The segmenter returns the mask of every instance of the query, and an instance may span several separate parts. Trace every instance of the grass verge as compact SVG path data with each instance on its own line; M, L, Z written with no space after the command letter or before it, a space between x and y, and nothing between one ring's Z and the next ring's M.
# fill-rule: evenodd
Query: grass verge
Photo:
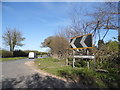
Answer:
M38 67L39 68L44 71L49 73L55 75L66 78L66 79L71 80L78 83L88 86L93 87L108 88L118 88L120 83L120 78L119 74L111 72L106 73L98 72L94 71L96 70L86 68L78 67L73 68L69 65L70 66L65 66L65 60L60 60L49 57L49 58L36 59L34 62L35 62L35 63Z
M65 61L64 60L60 60L49 57L49 58L36 59L34 62L35 62L35 63L38 67L39 68L42 70L46 71L46 72L56 75L60 75L58 74L58 70L60 70L62 68L67 67L65 65Z
M0 61L10 61L15 60L24 59L28 57L11 57L9 58L0 58Z

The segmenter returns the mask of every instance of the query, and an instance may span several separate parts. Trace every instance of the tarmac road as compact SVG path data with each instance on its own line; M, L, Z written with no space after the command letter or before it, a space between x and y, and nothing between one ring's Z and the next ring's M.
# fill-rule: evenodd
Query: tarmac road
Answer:
M23 60L9 61L3 61L2 64L2 73L1 78L2 76L2 81L0 83L0 87L4 88L2 89L9 88L73 88L76 87L74 88L78 87L76 88L82 87L81 85L73 83L69 83L62 80L58 79L48 76L43 76L42 74L38 73L28 66L24 64L28 61L34 61L34 59L21 59Z
M28 59L15 60L11 61L3 61L2 64L2 79L7 78L15 78L19 77L23 75L25 76L36 73L35 71L26 65L24 64L28 61L33 61L36 59L30 59L26 58ZM40 58L46 58L44 57L37 57Z
M32 60L32 61L35 59L29 59L31 60L27 59L21 59L23 60L10 61L6 61L2 62L2 79L7 78L16 78L22 75L26 76L27 75L35 73L35 71L31 69L29 69L31 68L23 64L26 62Z

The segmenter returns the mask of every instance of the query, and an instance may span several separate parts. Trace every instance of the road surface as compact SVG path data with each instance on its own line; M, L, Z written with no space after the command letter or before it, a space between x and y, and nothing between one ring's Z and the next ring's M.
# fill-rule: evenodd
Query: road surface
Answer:
M34 59L21 59L23 60L10 61L6 61L2 62L2 73L1 78L2 76L2 82L1 80L0 84L3 89L6 88L68 88L81 87L83 86L73 83L69 83L59 79L51 77L52 76L45 76L42 74L38 73L34 70L28 66L24 64L28 61L34 61Z

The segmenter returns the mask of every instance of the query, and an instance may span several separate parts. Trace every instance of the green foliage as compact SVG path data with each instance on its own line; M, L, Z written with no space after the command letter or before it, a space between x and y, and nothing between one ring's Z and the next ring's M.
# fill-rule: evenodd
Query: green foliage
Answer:
M38 55L42 55L40 54L44 55L48 53L45 52L41 52L32 50L23 50L25 51L20 50L16 50L12 52L5 50L0 50L0 53L2 57L28 57L29 52L34 52Z
M118 48L118 42L116 41L110 41L112 40L109 41L105 43L98 49L96 49L95 53L94 51L96 58L96 68L99 69L106 69L106 70L110 68L115 68L119 66L120 62L118 55L119 55Z
M46 55L48 53L46 52L41 52L34 50L24 50L25 53L34 52L38 55Z
M35 65L36 63L38 67L42 70L44 70L48 72L53 74L58 75L57 70L63 66L65 65L65 60L59 60L54 58L48 57L50 58L45 58L37 59L33 62L35 62Z
M94 79L93 74L94 76L94 72L90 70L89 70L86 68L68 68L70 69L66 68L68 69L63 69L58 71L60 75L60 76L64 77L69 80L73 80L71 81L77 82L84 85L90 85L95 87L95 84L94 86L95 82L93 79Z
M75 66L78 67L86 67L87 66L87 62L84 60L80 59L77 61L76 59Z
M91 68L92 69L89 69L85 67L78 67L72 68L72 66L71 65L67 66L65 66L65 60L60 60L56 59L49 57L51 58L47 58L39 59L35 60L35 62L38 66L40 69L52 74L65 78L68 80L88 86L95 87L106 88L104 87L111 88L115 88L117 87L118 88L120 83L119 68L118 70L116 66L116 68L111 68L110 65L107 69L108 72L101 72L95 71L95 70ZM69 58L69 61L72 61L72 58ZM107 65L110 63L107 63L105 64L107 68ZM90 63L92 64L93 62L91 61ZM85 62L84 60L83 62Z
M110 73L105 73L97 72L91 69L83 68L65 68L58 71L58 72L60 76L64 77L69 80L71 80L75 82L77 82L81 84L93 87L102 87L106 88L104 87L112 88L112 87L116 88L117 87L118 89L120 81L117 80L120 80L120 76L118 76L118 74L113 73L115 74L108 72Z
M13 53L9 51L5 50L1 50L2 56L3 57L12 57L13 55Z
M14 57L28 57L28 53L20 50L15 50L13 53Z
M116 41L110 41L112 40L109 41L106 43L107 49L108 50L112 52L114 52L118 51L118 42Z
M3 38L6 45L10 47L10 51L12 51L13 52L15 47L17 46L21 46L25 45L20 42L26 39L23 37L21 32L16 29L13 29L7 28L7 31L3 34Z
M68 61L72 61L74 59L72 58L68 58Z
M9 58L1 58L0 61L7 61L16 60L25 59L27 57L11 57Z

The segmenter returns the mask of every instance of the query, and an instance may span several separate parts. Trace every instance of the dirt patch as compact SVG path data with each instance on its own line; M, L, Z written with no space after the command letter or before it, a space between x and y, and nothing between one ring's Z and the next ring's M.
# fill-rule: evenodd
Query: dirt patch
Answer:
M34 61L29 61L24 64L32 68L33 69L37 72L45 76L50 76L54 78L56 78L62 80L66 82L72 82L70 81L69 81L61 77L59 77L55 75L51 74L39 69L38 68L35 64Z

